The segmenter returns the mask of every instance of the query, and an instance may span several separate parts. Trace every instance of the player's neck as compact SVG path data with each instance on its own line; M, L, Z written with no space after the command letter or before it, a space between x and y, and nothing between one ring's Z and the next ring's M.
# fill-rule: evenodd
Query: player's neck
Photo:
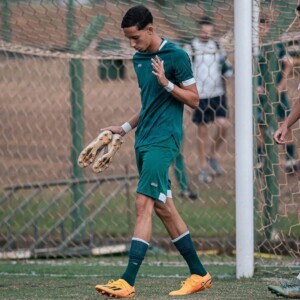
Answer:
M159 49L162 42L162 38L155 33L154 34L152 38L152 41L150 45L147 50L147 52L157 52Z

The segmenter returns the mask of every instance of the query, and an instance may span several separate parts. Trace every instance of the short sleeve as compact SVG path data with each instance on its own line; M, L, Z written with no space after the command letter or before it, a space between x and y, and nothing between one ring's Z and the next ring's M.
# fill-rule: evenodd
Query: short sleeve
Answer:
M192 70L191 61L187 52L181 49L178 49L175 53L175 54L173 58L173 65L175 76L175 80L177 83L181 83L185 86L191 85L191 84L195 83L195 81Z

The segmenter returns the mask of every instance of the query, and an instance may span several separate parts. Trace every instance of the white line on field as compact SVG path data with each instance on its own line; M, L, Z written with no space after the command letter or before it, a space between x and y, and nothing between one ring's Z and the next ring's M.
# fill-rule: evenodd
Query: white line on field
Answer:
M72 274L74 275L67 274L63 274L43 273L30 272L26 273L18 273L0 272L0 276L17 277L44 277L65 278L71 278L69 277L78 278L93 278L102 277L102 275L96 274L86 274L88 275L80 274ZM177 274L169 275L162 275L146 274L142 274L138 276L144 278L180 278L178 279L186 278L186 276L181 275ZM227 274L220 274L218 275L213 277L220 279L229 278L234 278L234 276Z

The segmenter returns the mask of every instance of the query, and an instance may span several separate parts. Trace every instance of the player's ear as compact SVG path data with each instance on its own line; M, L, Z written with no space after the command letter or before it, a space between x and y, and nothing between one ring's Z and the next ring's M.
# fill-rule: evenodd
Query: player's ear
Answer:
M154 31L153 25L151 24L150 23L147 27L147 33L150 35L152 35Z

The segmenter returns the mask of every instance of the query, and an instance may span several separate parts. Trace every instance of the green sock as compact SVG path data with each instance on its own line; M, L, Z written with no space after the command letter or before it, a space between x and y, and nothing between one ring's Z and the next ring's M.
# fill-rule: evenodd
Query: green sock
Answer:
M196 274L202 276L206 276L207 272L203 266L196 252L196 250L192 240L190 236L189 232L183 234L174 240L172 240L172 241L189 266L190 272L192 274Z
M132 238L130 250L129 255L129 259L128 263L127 268L124 273L121 277L123 279L132 286L134 286L136 277L138 272L146 253L149 246L149 243L141 239L136 238Z

